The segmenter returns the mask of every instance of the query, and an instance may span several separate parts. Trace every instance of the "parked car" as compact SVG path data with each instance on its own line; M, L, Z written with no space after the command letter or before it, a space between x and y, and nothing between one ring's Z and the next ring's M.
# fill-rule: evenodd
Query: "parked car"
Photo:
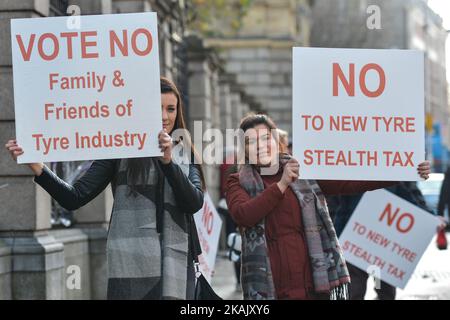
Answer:
M444 174L440 173L432 173L427 181L419 181L417 185L421 191L426 201L429 208L432 209L435 214L437 214L437 210L439 199L440 192L441 188L444 178ZM446 211L445 216L448 215Z

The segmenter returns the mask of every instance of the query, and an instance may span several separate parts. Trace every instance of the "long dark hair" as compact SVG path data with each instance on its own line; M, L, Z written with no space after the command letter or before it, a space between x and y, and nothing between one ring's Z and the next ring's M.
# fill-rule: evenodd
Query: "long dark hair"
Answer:
M139 181L147 181L150 165L151 167L152 158L129 158L127 164L128 185L135 186L139 184ZM177 115L173 129L169 134L178 129L187 129L184 118L184 108L180 93L175 84L165 77L161 77L160 82L161 94L172 93L177 97ZM196 151L189 137L183 137L183 142L191 151L191 162L195 159L193 158L199 159ZM202 189L205 190L205 185L204 174L200 164L195 164L199 168L202 185ZM201 163L198 160L197 163Z

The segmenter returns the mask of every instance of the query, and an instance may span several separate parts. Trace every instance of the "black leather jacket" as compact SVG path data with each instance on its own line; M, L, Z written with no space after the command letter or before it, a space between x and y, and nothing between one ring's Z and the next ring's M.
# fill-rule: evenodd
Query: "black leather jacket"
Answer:
M114 179L117 172L118 163L119 159L95 160L91 166L83 176L72 185L65 182L49 169L45 165L41 176L35 176L34 181L42 187L63 207L68 210L75 210L85 205L101 193ZM189 170L189 176L186 177L179 166L172 162L166 165L162 164L160 165L173 191L178 206L183 209L182 211L188 214L195 214L203 206L203 193L201 184L200 171L196 165L191 164Z
M75 210L85 205L101 193L107 186L110 182L114 186L114 180L117 174L118 169L119 159L95 160L91 166L83 176L72 185L65 182L49 169L45 165L41 176L35 176L34 181L46 190L60 205L68 210ZM203 193L200 172L199 168L192 163L189 168L189 175L186 177L179 166L172 162L166 165L161 163L162 170L172 188L177 205L181 208L183 212L190 215L191 240L193 240L193 244L194 252L201 253L194 222L192 216L202 208L203 204Z

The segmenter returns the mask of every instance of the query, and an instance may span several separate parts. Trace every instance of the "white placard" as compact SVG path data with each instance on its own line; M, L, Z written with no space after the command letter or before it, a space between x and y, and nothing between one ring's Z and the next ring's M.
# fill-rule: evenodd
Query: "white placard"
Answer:
M342 233L339 240L346 260L361 269L366 271L370 274L379 275L382 280L396 287L404 289L415 268L436 232L440 222L438 218L407 201L402 199L390 192L382 190L365 193L360 201Z
M205 193L204 198L204 204L201 210L194 215L194 218L202 251L202 255L199 255L200 269L205 278L210 282L214 270L222 224L222 221L208 193Z
M301 166L301 178L306 179L415 181L420 179L416 172L416 167L425 160L424 127L424 55L421 51L404 50L334 49L316 48L293 48L293 152Z
M17 143L24 149L24 154L17 159L20 163L85 160L159 156L157 135L162 128L157 13L137 13L108 15L80 16L79 25L73 23L74 17L61 17L22 19L11 19L11 25L16 131Z

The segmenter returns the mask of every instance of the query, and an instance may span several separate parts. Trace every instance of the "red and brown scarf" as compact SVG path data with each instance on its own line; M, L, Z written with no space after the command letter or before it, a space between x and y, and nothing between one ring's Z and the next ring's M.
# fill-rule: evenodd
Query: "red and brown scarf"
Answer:
M336 234L334 227L329 214L325 198L317 182L313 180L298 180L290 185L298 200L300 205L313 276L314 288L316 293L330 293L330 299L348 299L347 284L351 281ZM276 297L266 243L265 230L265 221L261 220L256 226L244 230L242 236L242 253L241 257L242 269L242 283L244 299L251 300L275 299ZM251 197L255 197L265 189L260 173L253 165L243 165L239 171L239 179L241 185ZM280 164L283 168L290 157L284 154L280 159Z

